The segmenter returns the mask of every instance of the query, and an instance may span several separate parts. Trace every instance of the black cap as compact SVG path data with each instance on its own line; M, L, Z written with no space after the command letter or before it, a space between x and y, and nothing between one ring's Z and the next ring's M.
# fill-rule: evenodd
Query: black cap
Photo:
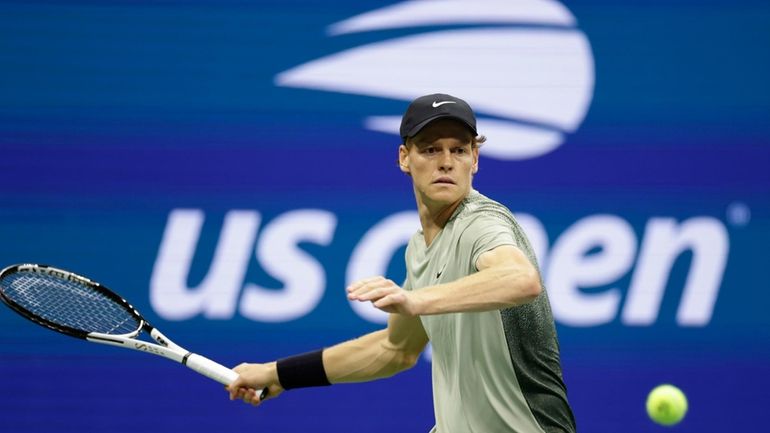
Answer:
M476 136L477 134L476 123L476 119L472 109L464 100L447 94L432 94L419 97L410 104L402 118L400 129L400 134L403 139L415 136L424 127L432 121L441 118L452 118L462 122L468 126Z

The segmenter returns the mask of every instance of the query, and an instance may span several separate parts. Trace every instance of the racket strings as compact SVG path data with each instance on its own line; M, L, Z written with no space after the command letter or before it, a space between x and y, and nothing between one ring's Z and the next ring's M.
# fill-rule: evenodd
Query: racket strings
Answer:
M140 320L125 307L101 292L85 284L49 275L17 273L7 276L2 282L5 295L26 310L52 323L88 332L96 332L116 335L132 333L139 330Z

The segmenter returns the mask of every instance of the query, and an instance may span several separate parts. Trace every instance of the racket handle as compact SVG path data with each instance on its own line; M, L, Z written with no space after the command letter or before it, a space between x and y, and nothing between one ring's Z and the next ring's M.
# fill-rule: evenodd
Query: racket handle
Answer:
M188 356L185 363L189 368L224 385L230 385L239 377L238 373L222 365L203 356L193 353ZM268 396L268 387L262 389L260 396L260 400L262 400Z
M228 385L235 381L238 377L238 374L234 371L201 355L194 354L190 354L187 358L185 363L189 368L224 385Z

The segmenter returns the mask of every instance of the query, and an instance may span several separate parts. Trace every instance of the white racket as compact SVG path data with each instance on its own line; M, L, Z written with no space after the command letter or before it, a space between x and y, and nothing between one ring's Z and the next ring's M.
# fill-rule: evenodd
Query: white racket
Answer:
M161 356L183 364L195 371L225 385L229 385L237 379L238 373L203 356L190 352L176 344L147 322L135 308L123 298L99 283L70 272L44 265L32 264L19 264L7 267L0 272L0 299L14 311L35 323L66 335L97 343L132 349ZM158 344L137 339L143 330ZM263 388L259 399L264 399L268 393L268 388Z

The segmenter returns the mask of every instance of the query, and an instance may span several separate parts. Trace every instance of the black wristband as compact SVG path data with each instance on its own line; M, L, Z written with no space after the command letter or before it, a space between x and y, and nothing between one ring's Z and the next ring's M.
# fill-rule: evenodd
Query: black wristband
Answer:
M307 387L326 386L331 385L327 378L323 363L322 357L323 349L315 351L293 356L281 359L277 361L277 369L278 379L282 387L287 390L291 389Z

